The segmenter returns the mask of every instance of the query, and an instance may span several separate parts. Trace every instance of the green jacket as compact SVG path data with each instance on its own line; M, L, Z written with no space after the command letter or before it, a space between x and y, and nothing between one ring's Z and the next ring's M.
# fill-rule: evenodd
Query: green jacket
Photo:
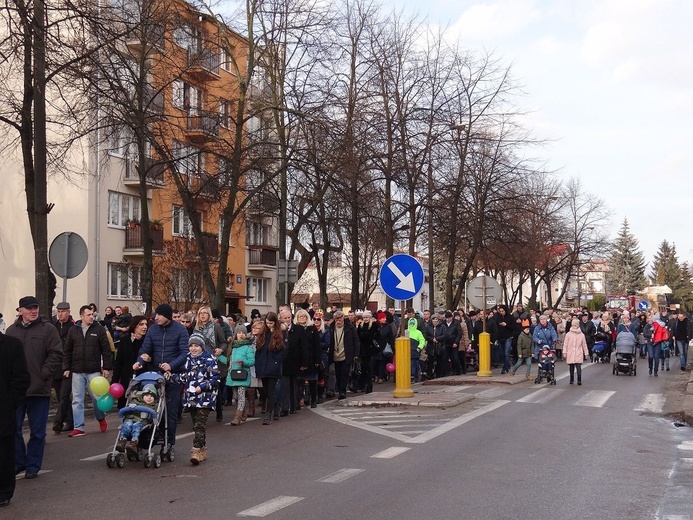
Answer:
M408 322L408 328L409 338L418 341L418 350L420 351L424 349L426 342L425 338L421 332L418 328L418 324L416 318L411 318Z
M533 350L534 346L533 342L533 338L531 334L525 333L524 331L518 336L517 347L518 357L524 358L533 356Z

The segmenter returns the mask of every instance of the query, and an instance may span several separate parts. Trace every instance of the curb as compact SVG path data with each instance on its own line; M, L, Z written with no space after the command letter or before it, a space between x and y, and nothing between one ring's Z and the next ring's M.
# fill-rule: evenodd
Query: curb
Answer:
M379 396L379 395L368 394L368 397L360 398L348 398L339 403L339 406L349 407L382 406L415 406L437 408L442 408L453 407L476 398L473 394L453 394L446 392L433 393L427 394L415 395L410 398L395 398L390 395Z

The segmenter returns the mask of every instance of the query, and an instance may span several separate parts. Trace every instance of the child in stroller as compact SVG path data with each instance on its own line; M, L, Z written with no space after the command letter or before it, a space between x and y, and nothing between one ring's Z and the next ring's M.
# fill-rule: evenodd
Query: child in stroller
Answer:
M535 380L535 384L541 383L542 379L546 378L547 383L554 385L556 384L555 375L555 368L556 356L554 352L550 349L548 345L544 345L539 353L538 366L538 373Z
M145 372L135 377L129 384L125 394L126 400L126 406L120 409L118 414L122 421L116 441L106 460L108 467L114 467L123 468L125 459L125 452L129 461L142 460L143 450L145 467L160 467L165 452L167 460L172 461L173 457L172 447L167 444L166 398L165 393L165 378L157 372ZM159 443L162 447L160 453L154 454L153 447Z
M147 426L151 425L157 416L156 410L158 402L158 393L154 384L146 384L141 392L137 392L130 401L129 405L123 408L119 413L123 420L120 429L120 433L118 441L116 445L116 451L123 453L127 450L128 454L135 455L138 453L138 442L141 431ZM143 410L143 408L148 408L151 410ZM130 443L126 444L129 439Z
M591 362L600 362L605 363L609 361L610 357L607 353L608 353L608 342L605 340L601 340L596 342L592 348L591 357Z

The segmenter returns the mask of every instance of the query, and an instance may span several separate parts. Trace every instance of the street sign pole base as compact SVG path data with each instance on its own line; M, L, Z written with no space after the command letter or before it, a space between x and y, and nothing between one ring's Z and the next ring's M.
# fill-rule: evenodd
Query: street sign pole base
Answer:
M411 356L410 341L408 337L402 336L395 339L395 360L396 366L395 379L396 387L393 393L393 397L398 398L406 398L413 397L414 393L411 387ZM404 315L401 320L405 320Z
M490 333L484 332L479 335L479 370L477 373L477 377L491 377L492 373L490 369Z

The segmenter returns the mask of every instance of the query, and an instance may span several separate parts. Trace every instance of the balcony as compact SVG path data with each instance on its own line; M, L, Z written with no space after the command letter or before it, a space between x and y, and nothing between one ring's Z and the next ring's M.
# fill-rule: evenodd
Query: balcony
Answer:
M211 50L203 48L201 49L188 48L187 53L187 74L198 81L205 81L209 79L219 78L219 55Z
M187 136L189 140L198 143L205 142L218 137L219 133L219 119L216 115L198 110L193 113L189 113L187 119Z
M125 43L127 49L132 56L140 56L144 55L148 57L160 53L164 50L165 34L165 30L164 26L156 24L143 24L141 27L139 26L132 32L128 36Z
M277 258L278 250L275 248L259 246L249 246L248 269L251 270L262 270L268 267L277 267Z
M208 258L215 259L219 257L219 251L218 236L210 233L203 233L202 240L204 249ZM185 240L185 254L189 257L199 257L200 255L199 250L193 237L191 237Z
M147 188L164 188L164 165L156 160L151 158L145 158L146 180ZM136 158L131 158L125 157L125 175L123 179L124 186L138 187L140 179L137 169L139 160Z
M141 224L133 224L125 228L125 246L123 250L123 255L133 257L144 257L144 244ZM163 231L160 227L156 229L152 228L150 231L151 238L153 243L152 248L154 252L163 252Z
M146 112L153 115L159 116L163 116L164 112L164 97L162 92L147 84L143 92L143 105Z
M224 187L220 185L220 179L216 176L203 173L199 175L192 175L188 177L188 187L192 195L196 197L213 201L219 201L221 196L221 191Z

